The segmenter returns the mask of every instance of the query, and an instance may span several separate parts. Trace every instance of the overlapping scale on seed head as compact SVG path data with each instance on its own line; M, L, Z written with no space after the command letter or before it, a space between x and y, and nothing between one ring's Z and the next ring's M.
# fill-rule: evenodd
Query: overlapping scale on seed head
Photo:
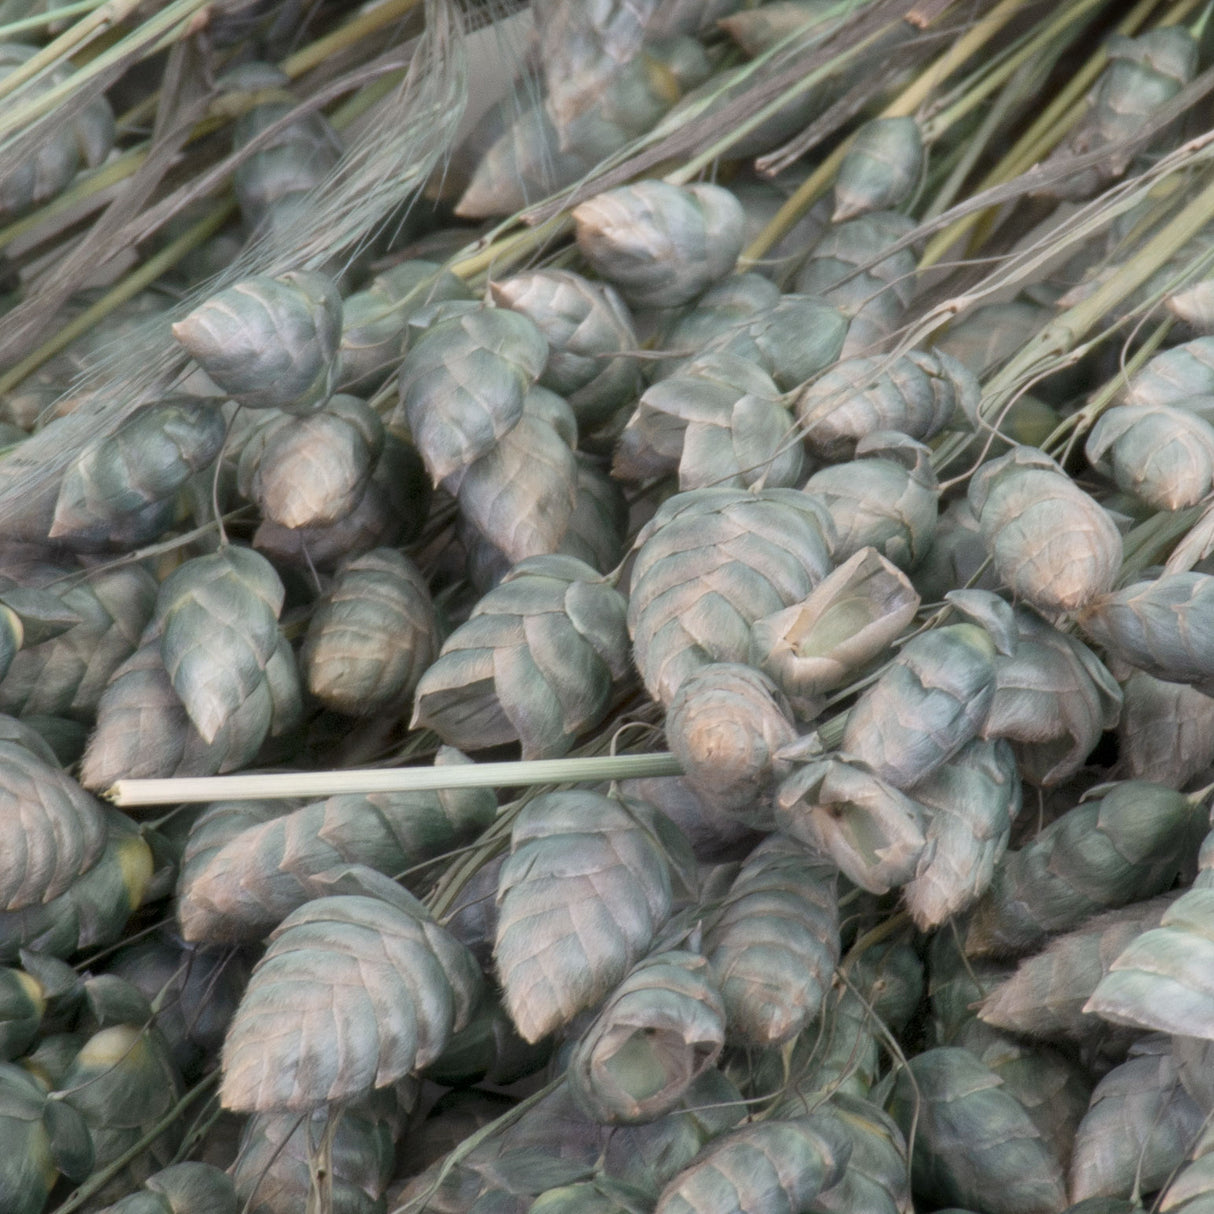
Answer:
M710 661L745 662L749 655L751 629L756 620L799 602L830 572L833 526L812 497L786 488L749 493L727 489L700 489L669 498L637 537L627 615L636 664L648 690L658 700L668 705L684 679Z

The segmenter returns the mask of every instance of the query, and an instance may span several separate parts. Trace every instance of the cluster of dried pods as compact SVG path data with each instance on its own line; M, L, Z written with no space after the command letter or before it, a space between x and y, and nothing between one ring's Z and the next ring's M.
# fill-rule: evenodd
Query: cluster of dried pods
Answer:
M155 288L134 294L4 385L5 472L97 406L127 335L155 332L182 372L124 405L119 420L7 507L0 582L0 1210L151 1214L776 1214L1123 1214L1214 1209L1214 838L1205 783L1214 765L1214 331L1213 280L1174 285L1209 259L1214 207L1174 231L1155 179L1102 213L1100 190L1151 171L1135 139L1165 158L1178 133L1159 118L1197 76L1202 34L1163 14L1114 35L1023 205L1038 220L1061 200L1085 202L1061 270L1022 269L1016 299L972 298L932 313L921 229L975 166L941 117L971 94L916 92L902 11L794 0L746 8L729 0L533 1L530 88L492 108L430 189L448 222L498 219L569 187L527 269L485 237L507 267L481 281L470 227L402 232L375 266L311 258L204 290L170 322ZM291 93L292 74L254 59L282 41L283 5L222 6L203 50L236 48L213 90L238 110L230 184L240 214L179 266L193 280L293 226L345 160L338 126ZM66 115L0 173L0 221L19 224L122 155L105 90L67 91L73 69L45 49L0 41L0 72L29 104L59 88ZM101 798L129 780L430 761L446 788L211 802L131 816ZM741 112L719 185L692 171L587 190L578 182L655 132L712 131ZM532 761L607 752L597 783L504 797L460 782L477 752ZM1058 31L1035 11L985 67L1009 89ZM670 775L625 778L628 746L665 737ZM1023 351L1097 328L1110 339L1035 369ZM844 142L808 171L797 139L826 113ZM786 141L793 193L742 170ZM925 40L916 50L936 88L969 59ZM1171 311L1147 341L1118 327L1162 299ZM0 22L56 30L57 17L5 0ZM1150 237L1159 256L1127 272L1125 248ZM69 331L91 302L73 297L58 316Z

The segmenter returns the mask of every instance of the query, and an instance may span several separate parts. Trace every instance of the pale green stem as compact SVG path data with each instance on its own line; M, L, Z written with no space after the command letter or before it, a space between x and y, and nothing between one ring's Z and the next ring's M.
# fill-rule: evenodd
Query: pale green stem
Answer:
M601 781L682 774L678 761L668 753L593 756L593 757L409 768L172 778L117 781L104 795L116 805L126 807L233 799L325 798L330 796L460 788L494 788Z
M81 1L12 22L0 26L0 41L6 42L16 40L17 36L30 30L42 28L63 20L89 12L97 8L105 0L79 0Z

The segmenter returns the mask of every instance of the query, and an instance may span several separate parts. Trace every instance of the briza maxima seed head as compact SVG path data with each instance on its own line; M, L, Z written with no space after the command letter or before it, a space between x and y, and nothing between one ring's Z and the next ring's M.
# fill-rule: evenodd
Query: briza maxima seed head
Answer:
M820 1013L840 953L839 918L834 867L820 855L780 832L768 836L749 854L705 929L703 948L719 983L727 1018L727 1038L731 1043L761 1047L778 1046L794 1038Z
M1111 589L1122 562L1122 540L1110 515L1092 498L1081 490L1053 459L1035 448L1017 447L1006 455L981 466L970 482L969 499L998 574L1014 592L1042 611L1075 611Z
M668 710L665 727L670 751L678 758L688 785L712 810L735 816L761 827L770 824L770 800L773 784L788 772L788 763L777 758L780 750L795 741L797 735L787 705L771 680L745 664L716 663L704 666L682 682Z
M172 328L175 337L216 384L238 402L252 408L280 408L295 412L308 412L323 405L331 395L340 375L339 349L342 319L342 301L335 283L324 274L293 271L275 278L261 276L245 280L212 296Z
M834 188L836 206L831 221L839 223L867 212L897 207L908 198L918 182L924 160L924 149L919 125L912 116L873 119L858 130L840 165Z
M673 307L690 302L708 286L732 271L742 247L744 218L741 206L728 190L704 183L681 187L649 179L595 196L573 209L579 248L595 271L618 288L627 301L634 306Z
M649 693L669 705L683 680L700 667L714 661L745 662L750 654L752 624L758 619L801 601L830 570L834 529L824 508L810 495L786 488L765 490L699 489L669 498L637 537L627 618L634 645L634 658Z
M1189 572L1166 575L1155 581L1141 581L1096 600L1079 616L1082 629L1115 657L1157 678L1187 684L1206 692L1214 691L1214 576Z
M1110 474L1120 488L1142 499L1157 510L1174 510L1200 502L1214 485L1214 428L1207 419L1180 406L1116 406L1101 415L1090 433L1084 448L1088 459L1099 470Z

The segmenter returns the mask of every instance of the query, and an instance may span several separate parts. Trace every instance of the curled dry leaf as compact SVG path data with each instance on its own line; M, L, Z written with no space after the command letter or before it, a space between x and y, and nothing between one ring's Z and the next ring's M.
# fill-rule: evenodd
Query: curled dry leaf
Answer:
M674 950L653 954L633 968L574 1047L567 1073L575 1099L593 1120L608 1124L652 1121L674 1109L696 1079L716 1061L725 1041L725 1008L710 964L696 953Z
M865 546L832 571L802 602L756 621L752 629L751 660L773 679L802 720L811 720L822 710L824 694L845 683L852 674L883 653L913 619L921 600L904 574L873 548Z
M872 893L885 893L912 878L925 845L923 807L861 765L836 757L806 763L782 782L776 800L777 827L830 856L849 880Z

